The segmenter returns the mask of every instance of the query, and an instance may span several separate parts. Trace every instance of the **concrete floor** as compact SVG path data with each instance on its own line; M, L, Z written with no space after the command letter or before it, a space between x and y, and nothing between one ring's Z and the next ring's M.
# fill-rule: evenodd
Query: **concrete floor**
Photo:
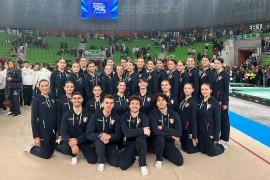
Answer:
M23 107L22 110L22 116L18 118L7 117L4 112L0 112L0 132L1 146L0 151L1 157L0 170L0 179L24 180L39 179L37 180L50 179L104 179L108 180L113 179L156 179L168 179L172 180L177 179L185 180L200 179L214 180L219 179L223 180L246 179L269 179L270 175L270 164L262 160L263 158L270 163L270 148L258 142L237 130L232 127L231 134L231 140L225 153L217 157L210 158L200 153L189 155L181 151L184 157L184 165L181 167L177 167L164 159L162 170L158 170L154 168L155 156L150 153L147 158L149 173L148 177L142 177L137 162L127 171L123 171L118 168L113 168L106 164L105 171L101 173L96 170L96 165L87 164L86 160L81 156L77 165L73 166L70 164L71 158L55 152L52 158L48 160L41 159L27 153L23 152L26 146L32 143L32 139L30 121L30 108ZM261 113L257 113L256 117L248 108L255 111L254 106L251 106L251 102L243 102L232 97L230 103L230 109L235 112L243 115L247 117L262 120L270 117ZM255 104L257 108L255 112L264 112L265 108Z

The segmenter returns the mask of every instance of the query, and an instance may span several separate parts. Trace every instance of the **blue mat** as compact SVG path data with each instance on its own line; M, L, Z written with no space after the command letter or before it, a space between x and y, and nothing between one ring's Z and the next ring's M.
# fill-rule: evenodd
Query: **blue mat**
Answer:
M270 127L268 127L252 120L235 113L230 111L229 114L231 126L235 128L249 136L267 146L270 147ZM270 121L270 118L269 119Z

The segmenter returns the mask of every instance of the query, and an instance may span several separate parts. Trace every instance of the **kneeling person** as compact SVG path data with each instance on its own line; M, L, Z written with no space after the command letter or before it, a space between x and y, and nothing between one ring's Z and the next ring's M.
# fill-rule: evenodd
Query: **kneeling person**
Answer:
M72 98L73 108L64 113L63 117L62 118L60 131L62 136L62 138L64 141L61 145L57 145L56 150L64 154L73 156L72 157L72 162L70 162L74 165L77 164L78 159L77 158L78 152L81 151L86 159L88 163L89 163L93 164L97 162L97 160L94 148L91 145L89 140L87 140L86 135L86 130L88 122L88 119L90 119L90 112L86 109L82 107L83 98L81 93L79 92L75 92L72 96Z
M125 139L124 148L119 157L119 165L122 170L125 170L129 168L133 163L136 155L138 154L139 156L139 165L141 168L141 172L142 176L146 176L148 174L148 170L146 166L147 143L146 139L150 134L149 120L147 116L139 111L141 106L141 101L139 97L137 96L131 96L129 100L129 107L130 111L121 116L121 128L123 133L125 137L123 138Z
M162 158L164 157L177 166L181 166L183 163L183 159L182 155L179 150L174 144L175 140L179 140L181 136L182 132L181 124L180 119L178 114L168 107L168 98L165 94L159 93L155 97L154 104L158 107L152 111L149 115L150 119L149 119L152 132L155 149L156 156L156 160L155 167L160 170L162 166Z
M103 109L96 112L92 115L88 124L87 128L87 132L86 134L88 139L94 142L94 146L95 146L99 164L97 168L98 171L104 171L105 158L109 164L115 167L119 167L119 158L117 146L118 141L121 139L121 132L120 128L119 115L112 111L114 104L114 97L110 95L104 96L103 105Z

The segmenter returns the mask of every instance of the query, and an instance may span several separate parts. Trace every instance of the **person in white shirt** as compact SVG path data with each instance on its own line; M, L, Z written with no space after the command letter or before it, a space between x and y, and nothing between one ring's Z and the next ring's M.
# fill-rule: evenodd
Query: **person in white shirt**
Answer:
M25 61L24 63L24 67L22 69L23 86L23 99L24 105L29 106L31 105L32 97L32 88L34 81L35 73L33 69L29 68L30 67L28 61Z
M6 78L6 72L4 72L4 68L5 70L4 66L0 65L0 109L6 110L6 108L7 107L3 106L3 103L5 100L6 99L5 94Z
M42 66L41 70L37 71L35 76L33 86L33 90L36 89L37 89L38 92L36 92L36 95L39 94L38 85L41 80L44 79L50 82L51 71L48 70L47 67L48 69L48 64L46 63L45 62Z

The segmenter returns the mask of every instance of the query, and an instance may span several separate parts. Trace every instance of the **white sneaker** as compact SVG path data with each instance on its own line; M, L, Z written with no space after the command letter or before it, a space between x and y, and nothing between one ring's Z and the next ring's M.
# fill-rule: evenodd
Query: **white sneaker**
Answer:
M13 113L9 111L9 112L6 113L6 115L11 115Z
M26 146L28 147L23 151L28 152L30 153L30 151L34 145L32 144L28 145L30 146Z
M157 169L161 169L162 167L162 161L156 161L155 166Z
M221 145L225 148L223 149L228 149L228 146L225 145L220 143L220 145Z
M75 157L72 157L71 165L72 163L72 165L76 165L78 163L78 159L76 155Z
M229 141L219 140L219 143L222 144L229 144Z
M148 175L149 171L148 173L148 170L146 166L142 166L141 169L141 175L144 176Z
M97 170L101 172L104 171L105 165L106 164L98 164Z

